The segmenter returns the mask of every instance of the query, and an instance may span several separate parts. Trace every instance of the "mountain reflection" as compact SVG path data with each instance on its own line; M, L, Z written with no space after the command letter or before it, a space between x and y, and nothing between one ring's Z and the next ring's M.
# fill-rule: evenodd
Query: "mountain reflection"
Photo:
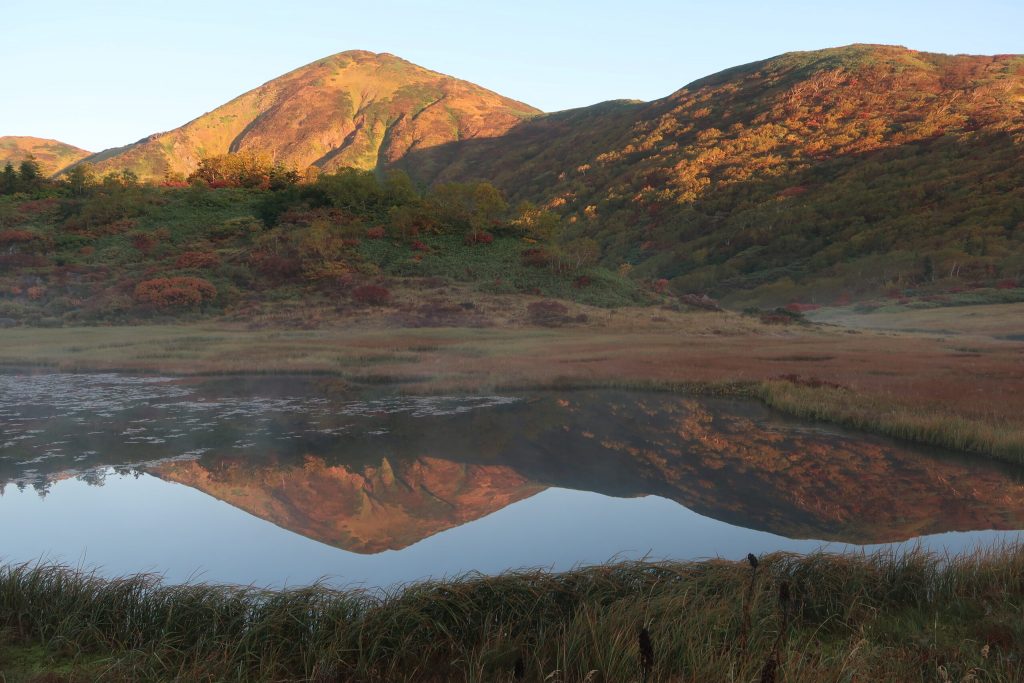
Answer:
M108 398L92 406L80 386L78 405L50 406L24 388L19 401L0 402L5 429L0 440L0 481L46 489L47 483L74 475L99 485L110 466L121 472L143 472L199 490L275 524L321 542L363 554L403 548L433 534L472 521L552 487L579 489L620 497L659 495L715 519L792 538L813 538L862 544L891 542L944 531L1024 529L1024 487L1018 470L988 462L929 452L883 439L789 421L753 403L722 400L699 400L666 394L601 390L529 393L519 397L358 398L329 380L220 379L197 382L168 381L100 389Z

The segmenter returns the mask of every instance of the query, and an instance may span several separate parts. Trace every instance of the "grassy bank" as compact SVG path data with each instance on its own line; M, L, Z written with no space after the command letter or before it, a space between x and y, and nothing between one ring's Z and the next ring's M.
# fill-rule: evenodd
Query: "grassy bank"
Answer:
M31 680L49 668L68 672L68 680L195 681L640 681L673 681L876 681L1018 681L1024 673L1020 657L1024 643L1024 547L1008 548L945 559L919 552L854 556L776 554L762 557L756 571L747 562L629 563L586 568L558 574L530 571L412 584L385 594L314 587L281 592L207 585L166 586L150 575L108 581L61 566L7 567L0 570L0 620L5 640L0 667L9 682Z

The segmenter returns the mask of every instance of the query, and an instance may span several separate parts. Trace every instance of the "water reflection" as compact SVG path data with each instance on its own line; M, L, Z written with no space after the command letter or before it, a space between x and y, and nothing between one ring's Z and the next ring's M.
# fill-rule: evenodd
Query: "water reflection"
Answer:
M335 380L319 378L231 378L184 380L97 375L0 375L0 484L54 493L45 504L68 520L97 502L75 502L77 488L54 485L65 480L97 486L112 478L102 496L126 499L142 490L158 490L166 526L189 516L180 484L317 542L363 555L382 553L393 563L406 564L420 541L459 526L469 530L508 507L506 534L540 534L540 526L555 527L569 489L601 495L586 498L592 524L572 532L574 540L596 534L589 547L609 553L595 558L573 543L555 544L508 566L606 560L612 553L649 551L628 544L650 532L661 540L666 556L693 557L741 544L792 547L785 539L820 539L844 543L877 544L954 531L1024 529L1024 486L1018 470L984 461L934 453L884 440L786 420L752 403L694 399L666 394L612 391L537 392L511 396L405 398L354 392ZM661 528L683 513L717 524L716 546L686 541L686 531ZM459 557L456 568L485 568L495 557L483 558L477 544L448 548ZM0 500L0 517L7 525L17 506L9 494ZM209 549L196 547L184 550L201 566ZM207 525L230 516L218 506ZM57 539L43 551L69 552ZM96 548L102 528L91 542L70 552ZM32 528L32 517L20 516L19 526ZM432 567L418 567L412 576L436 572ZM56 522L35 537L51 538ZM659 501L680 511L670 515Z

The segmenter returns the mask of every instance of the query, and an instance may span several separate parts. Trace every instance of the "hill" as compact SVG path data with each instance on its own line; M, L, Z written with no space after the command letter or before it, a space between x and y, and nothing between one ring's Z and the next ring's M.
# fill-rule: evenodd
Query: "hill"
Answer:
M10 163L16 167L29 155L34 156L41 166L44 173L49 174L55 174L74 163L88 156L93 153L56 140L24 136L0 136L0 167Z
M161 179L168 173L190 174L204 157L240 151L266 153L282 164L302 170L312 165L329 171L344 167L375 169L379 162L393 162L412 151L454 141L499 135L540 111L472 84L428 70L394 56L360 51L348 51L322 59L283 75L174 130L153 135L130 145L102 152L87 159L102 171L130 169L143 179Z
M501 137L461 142L416 152L399 161L420 182L483 178L495 183L513 199L530 199L559 214L566 232L598 239L605 266L630 268L634 277L669 280L676 291L709 291L735 304L831 301L917 287L1021 277L1024 260L1024 56L948 56L886 46L858 45L843 48L788 54L728 70L697 81L663 99L648 103L614 102L532 118Z

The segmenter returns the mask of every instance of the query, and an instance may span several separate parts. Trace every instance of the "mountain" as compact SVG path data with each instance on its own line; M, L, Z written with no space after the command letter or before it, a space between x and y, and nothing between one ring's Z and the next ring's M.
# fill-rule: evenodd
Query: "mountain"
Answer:
M56 140L38 138L26 136L0 136L0 167L10 163L17 167L27 156L32 155L39 162L44 173L48 175L57 173L63 169L88 156L93 153Z
M397 461L394 466L384 457L378 466L359 469L327 464L321 457L307 456L301 467L261 463L255 467L250 459L222 460L214 471L196 462L169 462L154 467L151 472L163 479L190 486L291 531L352 552L368 554L401 549L441 531L471 522L544 490L544 486L530 482L509 467L465 464L430 457Z
M535 200L560 214L568 231L597 239L606 265L632 267L634 277L670 279L676 291L710 291L733 301L784 302L805 297L826 301L933 280L950 270L962 277L1019 277L1024 220L1024 55L950 56L887 46L857 45L849 47L787 54L725 71L697 81L663 99L647 103L620 101L535 117L499 137L449 144L409 154L398 163L421 181L489 179L513 199Z
M87 159L102 171L130 168L145 179L162 178L166 172L189 174L203 157L239 151L266 153L285 165L303 169L313 165L328 170L349 166L368 170L396 160L410 152L454 141L501 135L526 118L539 114L538 110L464 81L425 69L390 54L348 51L322 59L283 75L174 130L153 135L130 145L102 152Z

